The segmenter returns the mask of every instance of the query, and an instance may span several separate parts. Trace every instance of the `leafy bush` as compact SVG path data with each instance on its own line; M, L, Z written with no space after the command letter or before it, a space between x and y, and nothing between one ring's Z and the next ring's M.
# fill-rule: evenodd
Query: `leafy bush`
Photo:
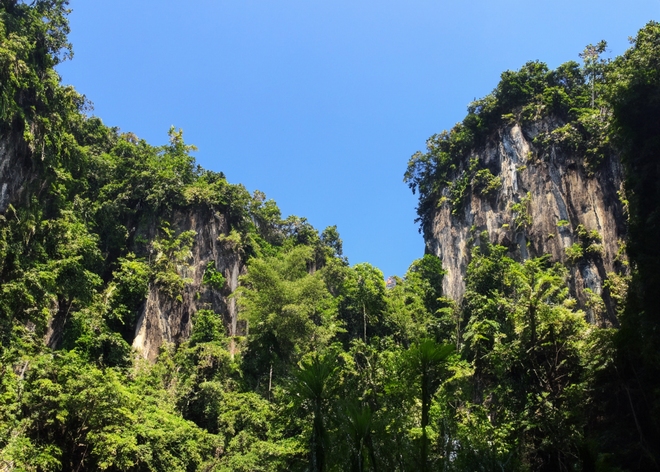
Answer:
M584 256L584 250L581 244L575 243L565 249L567 259L570 263L574 264L581 260Z
M514 228L518 231L522 229L529 228L532 224L532 218L530 214L531 193L528 192L518 203L512 204L511 210L514 214L513 222L514 224Z
M153 278L154 283L166 294L170 297L182 301L182 292L186 284L192 283L192 279L183 275L187 269L186 263L192 256L191 251L196 232L191 230L182 232L177 236L170 228L167 222L160 228L165 237L157 239L152 242L152 246L155 254L152 262Z
M225 286L226 280L222 273L216 270L215 265L215 261L209 261L207 265L204 273L202 282L207 285L218 291L220 291Z
M472 187L475 192L482 196L488 196L498 191L502 185L502 181L500 177L493 175L489 169L486 168L476 171L472 180Z

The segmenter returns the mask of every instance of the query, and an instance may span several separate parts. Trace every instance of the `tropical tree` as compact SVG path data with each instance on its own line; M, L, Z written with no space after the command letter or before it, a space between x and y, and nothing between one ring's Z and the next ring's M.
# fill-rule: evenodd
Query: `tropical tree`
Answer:
M346 324L347 331L350 337L361 337L363 341L367 343L370 332L377 332L381 327L385 305L385 282L382 272L368 263L362 263L356 265L348 271L341 290L340 316Z
M296 381L295 390L312 411L312 430L309 444L310 470L314 472L321 472L326 471L328 443L328 436L324 418L329 414L325 409L328 405L328 381L336 369L336 360L330 356L321 356L316 353L309 358L301 362L300 368L295 375Z
M441 345L431 339L425 339L410 349L411 363L417 375L419 375L421 408L421 431L422 429L420 452L420 471L425 472L428 468L429 442L427 429L429 425L429 412L434 391L437 380L438 369L441 362L446 361L450 354L454 351L454 347L450 345Z
M320 349L327 345L340 328L337 318L336 305L325 284L322 271L309 272L309 264L314 258L314 249L308 246L297 246L276 256L251 259L248 273L241 278L242 285L238 290L237 294L241 317L248 322L249 337L248 351L245 358L248 369L260 378L267 374L268 393L272 390L273 374L285 372L308 352Z
M605 66L608 62L608 61L601 59L601 54L605 52L607 47L606 41L602 40L595 45L589 44L580 55L584 63L584 71L589 80L589 84L591 89L591 108L594 108L596 95L596 83L604 78Z

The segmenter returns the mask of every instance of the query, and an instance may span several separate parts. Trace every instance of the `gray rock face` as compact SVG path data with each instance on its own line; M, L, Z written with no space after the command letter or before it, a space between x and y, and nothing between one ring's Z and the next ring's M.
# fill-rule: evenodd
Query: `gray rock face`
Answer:
M0 135L0 214L4 214L7 210L10 204L15 206L19 203L26 203L27 195L26 190L29 185L36 177L36 173L33 168L33 163L31 157L32 153L29 147L21 135L12 130L5 135Z
M209 309L223 315L230 337L240 334L237 309L235 299L228 297L238 287L238 276L246 270L240 253L220 236L226 235L229 229L224 215L205 208L197 208L182 212L177 212L171 222L171 227L178 232L192 230L196 232L189 264L179 267L179 275L192 280L185 288L180 300L172 298L151 284L145 306L137 322L133 347L144 357L153 361L158 355L160 347L164 342L179 343L184 341L190 336L192 325L191 318L198 309ZM227 282L220 291L202 283L207 264L214 261L216 270L222 273Z
M425 238L427 251L440 257L446 272L443 283L444 294L460 302L465 290L464 278L474 244L478 244L483 231L487 231L490 242L508 247L511 256L519 261L549 253L554 261L567 262L567 248L580 242L576 230L580 224L588 231L596 230L602 238L600 253L570 261L570 290L581 308L588 307L591 293L601 296L605 304L605 313L599 316L591 309L586 310L591 322L603 324L616 324L613 304L604 283L610 273L621 273L626 271L621 249L626 232L625 209L620 197L623 190L621 164L616 157L607 158L592 176L585 170L582 157L565 152L555 146L540 154L532 143L533 138L542 132L556 128L556 123L546 120L524 128L517 124L500 128L497 141L469 157L477 158L501 179L502 186L496 191L484 196L470 190L462 207L453 214L451 204L441 199ZM515 212L513 206L522 202L523 211ZM449 196L448 189L444 189L444 196Z

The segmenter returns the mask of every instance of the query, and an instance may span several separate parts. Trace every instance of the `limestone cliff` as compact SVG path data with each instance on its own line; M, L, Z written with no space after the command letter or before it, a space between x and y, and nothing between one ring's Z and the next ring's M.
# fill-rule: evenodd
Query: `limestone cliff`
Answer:
M223 237L229 234L230 228L226 215L212 205L191 205L160 215L150 215L137 212L132 220L138 227L131 230L134 241L138 237L146 242L146 248L157 238L160 224L167 222L175 235L185 231L194 231L195 235L189 259L177 269L178 274L188 281L180 295L173 297L165 293L152 281L149 285L148 294L141 307L133 339L127 339L141 356L154 361L163 342L178 344L186 340L191 332L193 315L200 309L210 309L222 316L229 336L240 334L236 303L230 295L238 287L238 277L245 269L243 254L231 240ZM16 127L9 127L0 138L0 215L6 215L10 207L19 208L27 206L32 198L41 203L49 182L48 171L35 160L36 155ZM72 303L54 295L48 298L48 317L44 340L49 347L56 348L61 345L70 317ZM213 287L203 283L203 278L209 262L214 262L214 268L227 280L223 287ZM126 248L147 260L150 254L144 254L144 243L141 251L134 247ZM34 323L27 322L27 328L34 331ZM115 223L131 225L127 220ZM10 212L12 218L18 217Z
M445 187L425 231L426 250L441 257L446 274L443 283L444 294L460 302L465 289L464 279L472 248L486 233L491 242L508 247L511 255L519 261L549 253L553 260L566 263L570 269L569 283L572 294L587 312L591 322L616 325L614 306L605 282L611 273L624 273L626 269L622 248L626 230L621 165L616 155L610 155L592 171L587 170L583 156L563 150L559 145L537 146L533 141L538 135L545 135L563 124L549 118L527 125L513 124L503 125L488 145L475 151L462 163L457 175L466 175L471 162L489 170L501 182L491 191L486 193L468 185L461 206L451 205L449 187ZM602 297L601 310L593 308L596 296Z
M36 176L31 157L32 153L29 148L22 135L16 131L16 128L10 128L2 135L0 135L0 214L4 214L8 208L10 204L15 205L19 202L24 202L27 196L26 190L28 185L34 180Z
M179 298L174 298L163 292L154 284L150 284L147 298L143 309L137 322L133 346L142 356L151 360L155 360L164 341L177 344L186 340L190 336L193 314L200 309L209 309L222 315L230 337L239 334L236 300L228 296L238 287L238 277L245 269L240 253L232 244L223 237L229 233L229 226L224 215L208 208L197 207L175 213L170 223L176 232L193 230L196 234L193 243L189 263L179 268L180 275L190 281ZM203 283L203 278L209 262L214 262L216 270L222 273L226 280L224 287L218 289Z

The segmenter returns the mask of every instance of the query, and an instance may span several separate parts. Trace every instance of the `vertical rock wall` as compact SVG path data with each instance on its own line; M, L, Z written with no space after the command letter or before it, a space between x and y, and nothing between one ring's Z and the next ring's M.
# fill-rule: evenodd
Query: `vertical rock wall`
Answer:
M133 347L145 358L155 360L163 343L168 342L178 343L186 340L190 336L193 314L200 309L209 309L223 315L230 337L239 334L236 301L228 296L238 287L238 277L245 269L239 252L227 242L219 240L219 236L228 234L229 229L224 215L207 208L194 208L184 212L177 212L169 223L176 233L191 230L196 232L189 264L181 268L180 275L193 281L185 286L179 301L162 292L153 283L149 288L148 296L143 310L137 322ZM215 267L228 281L220 291L202 283L207 264L211 261L215 262Z
M626 271L621 248L626 233L625 210L622 200L622 167L616 156L608 157L591 176L585 168L583 157L566 152L555 146L540 152L532 143L533 137L558 127L557 123L546 120L523 128L517 124L503 127L493 143L471 156L480 160L492 173L500 178L502 185L497 191L484 196L469 189L464 205L454 211L449 201L441 198L431 224L425 235L427 251L440 257L446 272L443 283L444 293L459 302L465 290L464 278L472 249L486 231L491 242L508 247L511 255L519 261L549 253L553 260L566 263L570 268L569 288L581 307L588 307L593 296L587 289L603 298L606 313L597 314L594 310L586 309L591 322L603 324L616 324L613 302L604 283L610 273L621 273ZM588 231L596 230L602 238L602 252L572 261L567 260L567 249L574 244L581 244L576 232L580 224ZM513 205L522 202L526 216L512 210ZM449 190L445 189L443 195L449 197ZM520 225L525 216L528 223Z
M37 176L33 166L31 157L32 154L27 144L21 135L13 127L0 136L0 214L4 214L7 210L10 204L16 206L18 202L25 203L28 196L26 189L29 185Z

